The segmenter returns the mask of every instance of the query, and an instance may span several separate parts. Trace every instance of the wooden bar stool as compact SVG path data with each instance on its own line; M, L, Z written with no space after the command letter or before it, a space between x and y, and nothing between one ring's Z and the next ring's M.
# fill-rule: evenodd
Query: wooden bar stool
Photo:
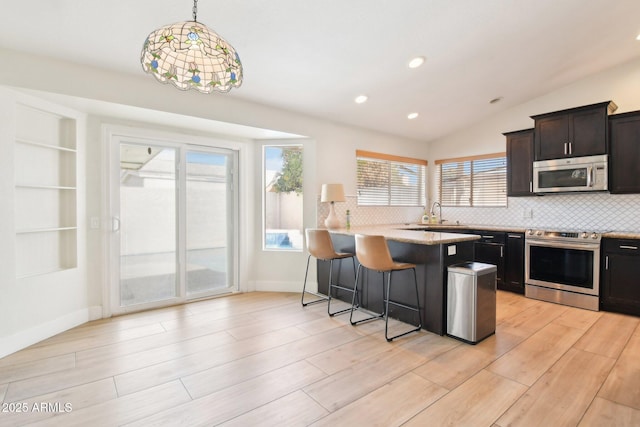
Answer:
M422 320L420 311L419 296L415 266L415 264L397 262L392 259L386 240L383 236L369 236L359 234L355 236L356 256L360 264L357 269L355 286L352 303L350 321L352 325L375 319L381 318L385 318L385 337L389 342L394 339L420 330L422 326ZM358 280L360 279L362 267L382 273L383 283L383 296L384 308L382 313L353 322L353 311L357 309L356 300L358 296ZM390 292L391 288L391 276L394 271L409 270L413 270L413 274L416 297L416 305L412 306L391 300ZM416 312L418 315L418 325L413 329L390 337L388 334L388 317L390 304ZM388 276L385 293L384 286L384 278L386 272Z
M354 253L342 253L336 252L333 246L329 232L325 229L306 229L305 232L308 252L309 252L301 300L302 307L312 304L328 300L327 311L330 316L346 312L351 310L351 308L340 310L335 312L331 312L331 302L333 290L337 289L354 293L354 289L343 286L337 283L333 283L333 260L339 260L341 265L343 259L352 258L354 273L356 271ZM310 259L312 256L319 260L330 262L329 279L327 296L321 295L317 293L306 291L306 286ZM314 295L319 298L313 301L305 302L305 293ZM338 269L338 280L340 271Z

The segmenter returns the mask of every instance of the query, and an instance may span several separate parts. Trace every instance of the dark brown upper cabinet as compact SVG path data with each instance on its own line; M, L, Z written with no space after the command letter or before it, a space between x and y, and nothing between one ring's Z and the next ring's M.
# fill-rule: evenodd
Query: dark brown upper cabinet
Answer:
M544 160L595 155L609 154L608 133L608 115L618 107L611 101L601 103L532 116L535 122L534 143L535 160Z
M506 140L507 166L507 196L530 196L534 194L532 191L532 166L534 159L534 128L524 130L504 133Z
M610 143L609 186L610 192L619 194L630 193L640 193L640 174L638 171L640 164L640 111L632 112L609 116Z

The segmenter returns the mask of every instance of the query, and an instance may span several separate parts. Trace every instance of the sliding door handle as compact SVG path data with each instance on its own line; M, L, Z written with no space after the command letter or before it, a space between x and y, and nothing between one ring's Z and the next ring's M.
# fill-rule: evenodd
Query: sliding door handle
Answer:
M112 230L113 232L117 232L120 231L121 223L120 219L117 217L112 217Z

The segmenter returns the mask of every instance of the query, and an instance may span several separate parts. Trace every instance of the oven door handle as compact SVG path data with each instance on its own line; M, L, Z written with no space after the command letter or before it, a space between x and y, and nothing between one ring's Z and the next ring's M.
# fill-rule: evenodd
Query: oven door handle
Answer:
M595 251L600 249L600 245L593 243L583 243L585 244L577 243L571 243L552 241L537 241L525 240L525 246L538 246L549 247L564 248L582 250Z

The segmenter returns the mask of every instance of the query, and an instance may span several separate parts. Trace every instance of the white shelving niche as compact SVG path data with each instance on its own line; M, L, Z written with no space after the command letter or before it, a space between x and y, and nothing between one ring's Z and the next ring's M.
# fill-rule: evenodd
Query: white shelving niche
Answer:
M20 278L77 268L77 124L75 119L39 109L23 104L16 104L15 164L15 194L16 264L16 277Z

